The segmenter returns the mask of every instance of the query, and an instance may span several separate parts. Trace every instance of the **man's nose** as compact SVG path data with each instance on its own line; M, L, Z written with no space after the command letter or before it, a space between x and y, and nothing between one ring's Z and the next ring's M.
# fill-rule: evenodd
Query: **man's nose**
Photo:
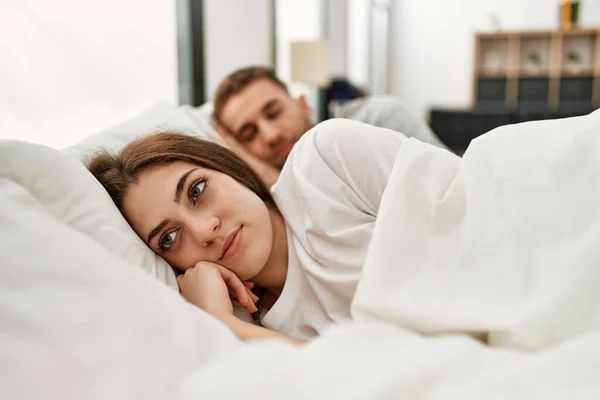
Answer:
M273 122L267 121L263 121L259 127L262 138L266 144L272 147L280 143L283 137L283 133L279 126Z
M218 238L220 225L221 223L219 218L213 215L208 215L203 217L197 218L192 222L188 228L193 239L199 247L208 247Z

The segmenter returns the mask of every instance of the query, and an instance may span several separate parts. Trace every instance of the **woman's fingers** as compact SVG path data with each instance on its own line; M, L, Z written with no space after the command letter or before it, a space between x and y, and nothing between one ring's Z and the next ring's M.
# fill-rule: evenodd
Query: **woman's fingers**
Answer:
M257 303L259 299L259 297L257 296L247 288L246 289L252 303ZM237 296L233 289L232 289L228 287L229 294L232 299L237 299ZM250 309L251 304L249 303L245 308L250 312L255 312L258 310Z
M234 292L235 296L242 306L243 306L250 312L256 312L257 309L249 294L248 293L247 288L233 272L221 266L221 273L225 282L230 289Z
M259 299L259 297L253 293L250 289L247 289L249 295L253 303L256 303Z
M236 299L237 298L234 291L229 287L228 286L228 291L230 296L232 299Z
M246 290L249 296L251 301L254 303L256 303L260 298L253 293L250 289L246 288ZM235 293L232 289L228 287L228 290L231 297L237 299L237 297Z
M253 303L256 303L259 299L259 297L252 292L251 289L253 289L255 285L254 284L253 282L248 281L244 281L243 283L246 287L251 299Z

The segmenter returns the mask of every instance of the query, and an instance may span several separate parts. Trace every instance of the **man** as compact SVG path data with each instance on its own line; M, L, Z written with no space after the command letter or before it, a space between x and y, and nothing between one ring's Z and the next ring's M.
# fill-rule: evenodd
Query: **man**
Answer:
M217 89L214 98L214 117L217 123L217 130L236 153L257 171L269 187L274 183L293 146L313 125L311 121L312 109L304 96L293 98L288 91L284 83L279 80L271 69L264 67L247 67L234 72L224 79ZM398 131L406 135L440 147L446 148L423 121L413 115L396 99L390 96L376 96L351 101L333 108L334 117L343 117Z

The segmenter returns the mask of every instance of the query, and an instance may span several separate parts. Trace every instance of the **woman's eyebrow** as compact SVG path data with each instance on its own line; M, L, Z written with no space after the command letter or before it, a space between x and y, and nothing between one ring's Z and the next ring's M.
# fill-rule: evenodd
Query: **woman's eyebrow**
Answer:
M188 177L191 173L198 169L199 168L193 168L187 172L182 175L178 182L176 187L174 199L175 203L179 203L181 199L182 192Z
M167 220L163 220L148 234L147 241L147 245L150 246L150 242L154 236L155 236L167 225L169 221Z

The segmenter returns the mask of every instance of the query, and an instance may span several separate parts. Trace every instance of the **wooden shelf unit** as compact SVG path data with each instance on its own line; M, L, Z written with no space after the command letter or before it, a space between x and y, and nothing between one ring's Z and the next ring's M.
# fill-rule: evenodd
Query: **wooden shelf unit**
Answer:
M524 31L488 33L478 33L475 38L475 50L472 101L474 107L515 109L524 105L554 109L570 104L583 104L587 102L594 106L600 106L600 28L545 31Z

